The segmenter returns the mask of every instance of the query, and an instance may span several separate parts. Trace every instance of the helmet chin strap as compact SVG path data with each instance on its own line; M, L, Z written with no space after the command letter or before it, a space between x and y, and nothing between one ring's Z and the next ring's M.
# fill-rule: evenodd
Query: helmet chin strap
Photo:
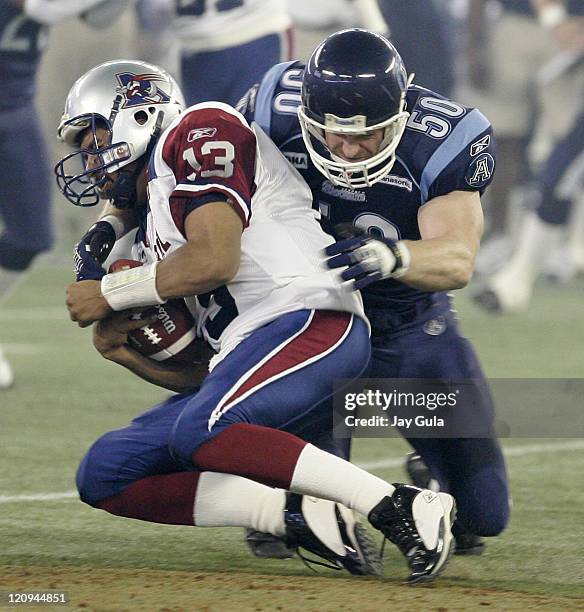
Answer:
M140 158L134 169L130 171L122 169L118 171L118 176L109 191L108 195L111 199L114 206L119 209L128 209L133 208L138 204L137 187L138 178L144 169L160 136L164 113L162 110L158 115L154 129L145 152Z

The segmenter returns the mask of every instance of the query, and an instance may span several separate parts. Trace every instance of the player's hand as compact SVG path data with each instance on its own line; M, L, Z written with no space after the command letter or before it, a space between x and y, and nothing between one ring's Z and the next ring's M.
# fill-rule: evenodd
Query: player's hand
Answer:
M341 274L342 281L354 281L352 289L359 290L374 282L389 278L395 273L398 266L398 261L394 251L396 243L388 239L375 239L366 235L353 237L334 243L325 249L325 254L330 257L325 263L331 269L347 267Z
M68 285L66 292L66 303L71 319L79 324L80 327L88 327L91 323L103 319L113 311L101 293L101 282L92 280L84 280Z
M133 331L154 322L158 317L157 311L153 310L148 314L139 309L125 311L116 312L97 322L93 329L93 342L94 346L103 357L110 360L115 361L119 361L119 354L127 349L128 334Z
M97 221L87 232L74 247L74 269L77 281L84 280L100 280L106 273L101 264L105 261L112 249L116 241L116 235L114 229L111 224L106 221Z

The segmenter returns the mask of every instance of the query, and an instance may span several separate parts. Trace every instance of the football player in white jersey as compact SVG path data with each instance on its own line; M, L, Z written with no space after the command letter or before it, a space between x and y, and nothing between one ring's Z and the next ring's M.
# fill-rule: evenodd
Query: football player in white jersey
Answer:
M235 105L248 89L274 64L290 59L292 54L292 24L288 14L286 0L139 0L137 10L142 32L138 42L142 49L142 57L167 68L173 74L179 75L182 89L188 104L214 100Z
M80 465L77 482L82 501L115 514L155 522L206 525L240 525L286 537L292 546L302 545L356 573L370 573L364 548L356 539L335 549L316 544L300 501L270 487L331 500L367 516L371 524L397 545L408 560L410 582L430 581L443 570L452 549L453 497L406 485L392 485L311 444L330 433L333 418L329 402L333 378L354 379L367 367L370 351L367 322L355 293L345 292L322 262L322 248L333 242L319 227L306 186L266 136L231 107L220 103L200 104L183 111L182 96L171 76L154 66L133 60L103 63L80 78L69 94L58 134L75 150L55 167L63 195L76 204L94 204L101 198L111 199L110 216L102 219L77 248L79 280L66 290L70 316L83 327L99 320L98 337L108 338L107 325L118 325L125 310L160 304L171 298L195 298L201 333L218 350L210 373L196 390L191 368L180 372L146 358L122 342L108 348L108 357L156 384L184 392L139 417L127 428L107 433L94 444ZM135 251L146 265L106 276L100 266L113 238L126 229L132 216L140 225ZM287 512L269 515L286 503Z

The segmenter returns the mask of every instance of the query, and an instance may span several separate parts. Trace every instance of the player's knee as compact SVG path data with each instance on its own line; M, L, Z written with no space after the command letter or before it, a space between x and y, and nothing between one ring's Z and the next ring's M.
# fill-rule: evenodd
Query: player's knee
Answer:
M76 485L81 501L96 508L99 501L111 495L111 488L112 484L116 479L116 469L112 462L108 459L111 453L111 431L97 440L91 447L81 462L77 471L76 478Z
M90 460L90 451L86 454L78 468L76 476L76 486L81 501L93 507L98 500L94 496L92 475L93 467Z
M40 248L32 248L18 247L13 245L9 245L0 241L0 267L9 270L17 272L27 270L37 256L44 251L49 250L50 245Z
M499 492L493 492L490 496L474 500L474 503L468 504L464 503L465 500L460 500L458 517L461 524L467 532L483 537L491 537L496 536L503 532L507 526L510 518L510 504L506 487L502 487Z
M484 513L474 521L475 525L475 528L471 530L473 533L482 537L493 537L501 534L508 525L510 514L509 504L506 502L495 508L491 508L488 512Z

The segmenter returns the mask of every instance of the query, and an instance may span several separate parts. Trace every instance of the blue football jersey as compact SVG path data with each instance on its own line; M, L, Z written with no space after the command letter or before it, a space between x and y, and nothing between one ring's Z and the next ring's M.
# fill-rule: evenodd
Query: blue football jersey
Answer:
M6 0L0 0L0 79L3 89L3 94L0 100L0 109L19 108L31 102L35 94L36 76L42 53L47 45L49 28L29 18L19 9Z
M256 121L271 137L283 153L303 176L312 190L314 207L320 210L324 228L338 238L337 226L350 223L370 234L395 239L421 239L417 218L419 208L432 199L456 190L483 192L492 179L495 166L495 146L490 123L478 109L466 107L416 85L410 86L407 93L407 109L410 114L407 126L396 152L396 161L389 175L369 188L352 190L333 185L313 166L303 140L297 115L304 63L297 61L275 65L240 103L239 108L249 121ZM361 292L375 331L375 312L390 309L405 310L417 303L428 302L431 294L391 279L370 284Z

